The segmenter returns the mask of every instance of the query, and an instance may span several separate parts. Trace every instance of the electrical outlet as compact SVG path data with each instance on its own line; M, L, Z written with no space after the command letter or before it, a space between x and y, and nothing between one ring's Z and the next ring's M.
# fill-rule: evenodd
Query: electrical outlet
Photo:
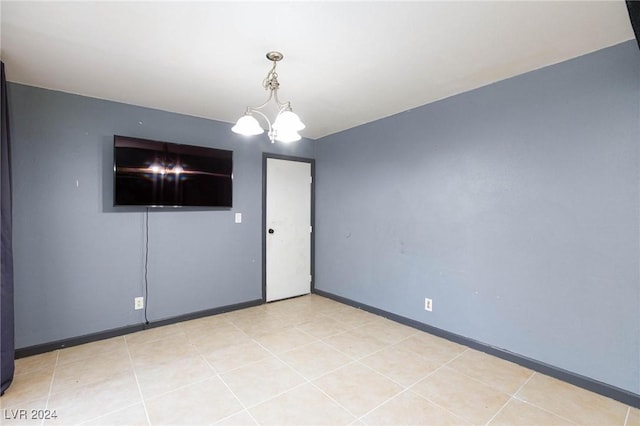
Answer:
M138 297L134 298L134 308L135 310L139 310L144 308L144 298L142 297Z
M432 299L428 298L425 298L425 310L428 311L432 311Z

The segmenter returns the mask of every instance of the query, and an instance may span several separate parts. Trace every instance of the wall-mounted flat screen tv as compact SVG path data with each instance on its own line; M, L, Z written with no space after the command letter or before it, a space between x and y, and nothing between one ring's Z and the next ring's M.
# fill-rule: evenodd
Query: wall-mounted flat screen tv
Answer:
M232 151L142 139L115 135L114 140L114 206L184 207L232 207L232 174L233 166Z

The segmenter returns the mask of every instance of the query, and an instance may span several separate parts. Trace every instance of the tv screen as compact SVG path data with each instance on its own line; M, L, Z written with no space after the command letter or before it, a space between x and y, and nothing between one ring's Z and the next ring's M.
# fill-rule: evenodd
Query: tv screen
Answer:
M114 206L138 206L161 207L165 206L220 207L232 207L232 151L149 140L115 135L114 140Z

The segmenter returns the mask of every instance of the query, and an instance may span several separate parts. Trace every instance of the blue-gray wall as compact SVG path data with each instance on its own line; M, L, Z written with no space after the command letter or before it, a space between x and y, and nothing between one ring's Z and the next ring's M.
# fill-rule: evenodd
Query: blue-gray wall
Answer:
M316 141L316 288L419 321L479 341L640 394L640 249L639 245L640 111L640 53L634 40L622 44L336 134ZM433 298L433 313L424 311L424 297Z
M144 249L144 209L113 209L112 204L113 134L234 150L234 207L230 210L152 210L149 215L149 295L148 316L151 321L262 298L261 257L262 151L313 158L313 143L305 140L291 145L271 145L265 136L246 139L230 132L230 124L14 84L9 87L13 157L16 347L21 348L144 322L142 311L133 311L133 297L143 295ZM244 222L235 225L233 215L242 212Z

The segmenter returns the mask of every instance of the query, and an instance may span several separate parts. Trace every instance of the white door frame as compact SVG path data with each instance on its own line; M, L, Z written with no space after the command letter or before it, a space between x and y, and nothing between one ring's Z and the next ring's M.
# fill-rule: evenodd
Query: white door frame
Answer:
M300 162L309 163L311 168L311 176L312 180L311 185L311 217L310 221L312 229L310 244L310 271L311 277L310 292L314 294L315 286L315 188L315 160L310 158L297 157L263 152L263 168L262 172L263 178L262 205L262 301L266 304L267 276L266 242L268 229L266 221L267 199L267 159L275 159Z

